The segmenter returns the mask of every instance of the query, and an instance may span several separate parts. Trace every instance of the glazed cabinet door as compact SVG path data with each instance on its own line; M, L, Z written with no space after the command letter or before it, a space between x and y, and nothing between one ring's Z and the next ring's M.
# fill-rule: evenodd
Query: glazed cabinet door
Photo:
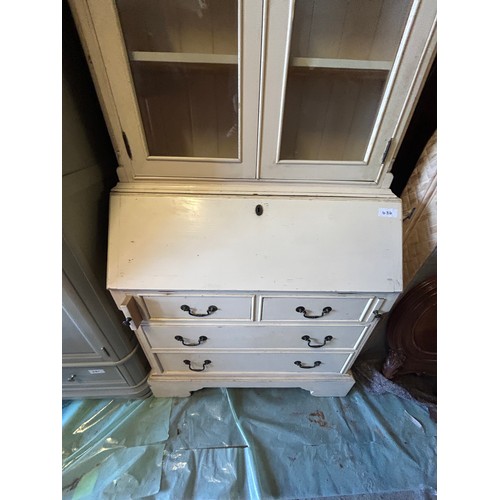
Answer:
M264 59L265 63L261 144L261 177L267 179L325 180L376 182L391 152L391 143L408 102L410 93L418 85L431 51L436 9L434 0L268 0L265 5L266 15Z
M119 156L131 179L172 177L221 178L256 178L256 164L262 11L262 0L89 0L82 2L74 0L72 5L94 64L94 76L98 81Z

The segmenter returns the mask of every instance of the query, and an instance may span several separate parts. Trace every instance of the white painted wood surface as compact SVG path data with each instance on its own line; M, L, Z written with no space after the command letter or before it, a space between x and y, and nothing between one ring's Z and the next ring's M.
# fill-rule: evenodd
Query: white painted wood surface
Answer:
M242 373L277 374L285 372L294 373L310 372L340 374L343 368L352 354L348 353L333 352L307 352L299 351L293 354L280 352L278 356L275 352L241 352L231 353L211 351L201 352L172 352L167 353L155 352L163 371L175 374L186 374L202 379L207 375L225 373L230 377L229 373ZM205 360L212 362L205 365L205 370L197 372L190 370L189 365L185 364L185 360L190 361L192 369L202 370ZM296 361L300 361L305 368L295 365ZM315 366L315 362L320 362L319 366Z
M253 320L254 298L252 295L243 296L235 295L180 295L176 294L166 295L151 295L141 294L140 297L146 309L147 315L150 320L185 320L198 322L203 321L216 321L233 319L238 320ZM180 308L183 306L188 306L192 314L207 314L211 306L215 306L218 309L206 316L193 316L187 311Z
M185 375L152 374L148 381L156 397L188 397L194 391L207 387L234 387L243 388L247 387L260 388L276 388L299 387L311 392L311 395L321 397L345 397L354 384L354 379L351 374L347 373L343 375L335 374L295 374L289 373L271 376L240 373L233 373L229 378L226 373L218 376L206 374L204 378Z
M129 327L133 330L137 330L140 325L144 319L138 306L135 298L127 295L119 306L123 313L126 319L129 323Z
M113 194L111 198L108 258L108 288L120 290L216 290L343 292L397 292L401 290L401 209L399 199L383 200L332 198L238 197L127 195ZM393 209L394 217L380 216L380 209ZM257 204L263 205L263 215L257 217L255 210Z
M395 195L387 186L383 187L373 183L348 183L334 184L323 182L308 183L302 182L282 182L278 181L264 182L259 180L249 181L206 181L198 179L184 179L168 180L162 179L154 182L148 181L120 182L113 189L114 193L141 194L146 192L152 194L215 195L251 195L274 196L298 196L351 198L388 199L396 199ZM392 178L392 174L387 174L388 176Z
M134 51L130 53L130 60L138 62L160 62L177 63L200 64L232 64L236 65L238 63L238 59L236 55L220 54L192 53L158 52Z
M303 297L299 296L291 297L268 297L264 296L262 301L261 318L262 321L298 321L307 323L311 325L318 322L347 321L367 321L374 304L378 302L375 296L354 295L349 297L327 296L315 297L309 296ZM304 308L304 312L297 311L298 306ZM331 311L323 313L324 308L331 308ZM306 316L321 316L318 318L309 318Z
M361 339L365 334L370 325L330 325L326 326L308 325L235 325L227 324L195 325L175 324L166 325L160 322L146 324L142 327L149 345L152 349L181 349L193 352L213 349L220 350L261 350L278 349L277 353L292 350L308 350L312 352L329 351L336 349L355 349ZM182 341L174 339L177 336L181 336L185 344L195 344L199 342L198 347L183 346ZM310 336L309 342L312 346L325 345L322 347L308 347L308 341L302 339L303 336ZM326 341L327 336L333 336L332 340ZM206 341L200 341L200 337L207 337Z
M319 68L328 69L341 69L362 70L366 70L389 71L392 67L392 61L355 60L347 59L342 59L302 57L293 57L291 60L291 66L294 67Z

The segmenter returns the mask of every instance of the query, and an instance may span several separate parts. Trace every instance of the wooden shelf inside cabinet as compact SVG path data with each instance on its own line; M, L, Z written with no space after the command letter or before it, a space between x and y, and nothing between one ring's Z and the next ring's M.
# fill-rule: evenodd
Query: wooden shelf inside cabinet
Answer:
M192 64L213 64L234 65L238 65L238 56L231 54L192 53L172 52L158 52L132 51L129 55L131 61L136 62L154 62Z
M291 61L291 68L301 68L334 69L356 70L373 71L382 71L387 72L391 70L393 62L389 61L366 60L344 59L321 58L303 57L294 57Z

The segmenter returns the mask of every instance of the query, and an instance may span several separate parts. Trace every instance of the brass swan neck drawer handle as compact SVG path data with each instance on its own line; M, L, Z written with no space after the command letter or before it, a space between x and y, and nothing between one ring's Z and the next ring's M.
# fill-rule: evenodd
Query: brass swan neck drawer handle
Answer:
M217 306L212 305L208 307L207 312L208 313L204 313L198 314L200 313L194 313L192 308L190 306L186 305L181 305L180 308L181 310L189 313L189 315L196 317L204 317L208 316L212 314L218 310Z
M211 360L206 360L204 361L201 369L193 368L192 368L190 360L183 360L184 364L188 365L191 371L200 372L204 371L207 365L211 364Z
M181 336L178 335L174 337L175 340L181 342L185 346L197 346L204 342L208 340L209 339L205 336L200 336L197 343L187 343L186 344L185 339Z
M296 312L303 314L304 318L313 319L320 318L324 316L332 311L332 308L328 306L323 308L322 313L321 315L309 315L308 316L307 311L304 306L299 306L296 308Z
M314 348L319 348L325 346L327 342L333 340L333 337L329 335L324 337L324 341L322 344L312 345L310 336L306 335L305 335L301 337L302 340L307 341L309 347Z
M315 361L313 365L311 366L304 365L301 361L296 361L293 363L303 369L311 369L319 366L320 364L321 366L321 361Z

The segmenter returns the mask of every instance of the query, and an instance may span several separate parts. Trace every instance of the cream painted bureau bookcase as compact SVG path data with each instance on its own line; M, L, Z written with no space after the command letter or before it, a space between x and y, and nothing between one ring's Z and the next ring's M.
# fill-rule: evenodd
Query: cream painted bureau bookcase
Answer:
M402 254L401 201L391 192L391 166L436 51L436 1L418 0L70 0L116 153L120 183L111 191L107 287L138 338L153 368L148 380L155 396L186 396L202 387L302 387L316 396L346 396L354 382L349 370L381 315L388 313L402 289Z

